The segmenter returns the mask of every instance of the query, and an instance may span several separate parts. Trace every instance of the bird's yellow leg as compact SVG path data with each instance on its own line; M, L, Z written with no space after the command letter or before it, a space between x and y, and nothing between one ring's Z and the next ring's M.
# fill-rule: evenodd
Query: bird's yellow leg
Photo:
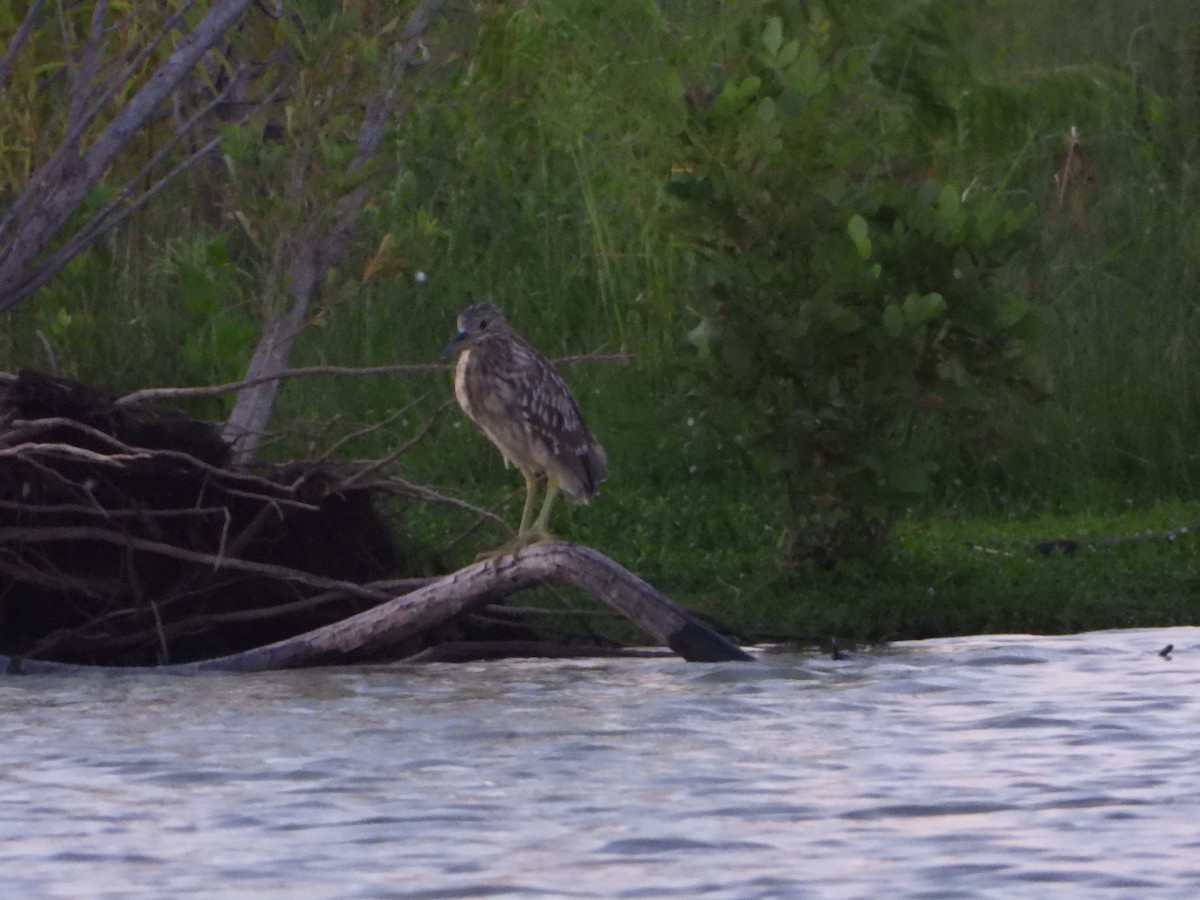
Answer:
M529 529L536 494L537 482L536 476L527 472L523 472L526 483L527 491L526 498L518 531L518 537L526 533Z
M511 555L539 539L537 533L531 530L530 519L531 521L537 488L537 476L522 472L526 482L526 497L517 534L494 549L480 553L476 557L476 562Z
M544 520L548 515L548 509L545 505L536 522L530 525L536 493L538 480L536 475L525 474L527 493L518 533L495 549L480 554L476 557L477 561L511 555L533 543L547 539L548 535L544 531ZM558 488L548 487L547 502Z
M541 510L536 521L533 526L533 531L543 539L549 538L548 524L550 512L553 502L559 490L556 482L552 477L548 477L548 483L546 496Z

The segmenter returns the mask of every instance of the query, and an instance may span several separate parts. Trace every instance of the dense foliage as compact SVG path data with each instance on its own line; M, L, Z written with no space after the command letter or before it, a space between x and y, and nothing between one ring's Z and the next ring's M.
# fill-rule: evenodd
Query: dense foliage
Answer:
M694 89L687 158L670 184L685 204L704 319L691 334L702 355L712 359L703 391L733 401L739 423L759 434L788 500L787 558L824 564L877 551L893 513L929 490L946 450L944 437L956 429L960 447L984 439L994 395L1023 378L1016 345L1032 331L1030 305L998 284L1004 266L1021 245L1022 210L986 188L971 190L916 174L929 167L933 153L917 107L935 99L884 88L861 50L839 47L822 18L802 24L799 38L787 34L780 17L769 17L726 71L722 86ZM878 121L883 112L891 119L889 154L879 153Z

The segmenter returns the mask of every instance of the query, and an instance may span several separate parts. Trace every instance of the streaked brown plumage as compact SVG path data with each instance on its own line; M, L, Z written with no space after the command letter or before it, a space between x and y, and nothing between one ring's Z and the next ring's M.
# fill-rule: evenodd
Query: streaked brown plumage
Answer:
M459 333L445 350L458 356L454 382L457 401L471 420L526 478L527 496L517 537L544 538L552 502L559 489L575 502L585 503L596 495L608 472L604 450L585 424L576 401L562 378L545 358L510 327L502 310L485 302L466 308L458 318ZM530 524L538 477L547 477L547 494L536 523Z

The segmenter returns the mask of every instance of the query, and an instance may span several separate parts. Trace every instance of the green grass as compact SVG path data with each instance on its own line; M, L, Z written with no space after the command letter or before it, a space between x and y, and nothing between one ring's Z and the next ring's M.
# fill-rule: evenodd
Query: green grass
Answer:
M774 600L760 621L761 628L777 627L782 635L812 640L833 637L874 641L973 633L1023 632L1056 633L1124 627L1194 624L1200 619L1200 533L1189 533L1168 539L1123 540L1108 547L1098 542L1109 537L1134 538L1149 531L1163 532L1200 521L1200 503L1095 514L1046 515L1024 520L915 516L899 524L894 549L879 563L822 575L781 579L773 588ZM1047 556L1035 545L1060 537L1082 542L1072 554L1055 548Z
M729 625L749 640L870 642L974 633L1061 633L1112 628L1200 624L1200 530L1179 532L1180 527L1200 523L1200 502L1103 512L1044 515L1023 519L980 517L954 518L934 513L913 514L897 525L894 543L882 560L843 564L831 571L779 572L767 494L740 491L736 494L700 491L670 505L639 502L638 498L601 498L597 504L615 507L601 514L579 513L578 521L592 543L646 575L682 602ZM646 537L661 535L669 551L660 556L646 550ZM1061 539L1078 543L1073 553L1056 546L1045 553L1044 542ZM618 527L629 512L639 517L625 528Z

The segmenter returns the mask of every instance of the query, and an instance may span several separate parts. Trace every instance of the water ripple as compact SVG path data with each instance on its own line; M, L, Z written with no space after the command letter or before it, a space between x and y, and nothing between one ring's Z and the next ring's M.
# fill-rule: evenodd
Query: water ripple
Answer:
M0 679L6 739L0 743L0 876L10 896L270 898L663 897L707 898L1043 896L1054 893L1192 897L1200 883L1199 839L1200 629L1181 628L1042 638L1014 635L904 643L842 659L771 652L755 665L691 666L671 659L508 662L482 665L397 666L182 679L140 675ZM1176 648L1170 661L1155 652L1170 642Z

